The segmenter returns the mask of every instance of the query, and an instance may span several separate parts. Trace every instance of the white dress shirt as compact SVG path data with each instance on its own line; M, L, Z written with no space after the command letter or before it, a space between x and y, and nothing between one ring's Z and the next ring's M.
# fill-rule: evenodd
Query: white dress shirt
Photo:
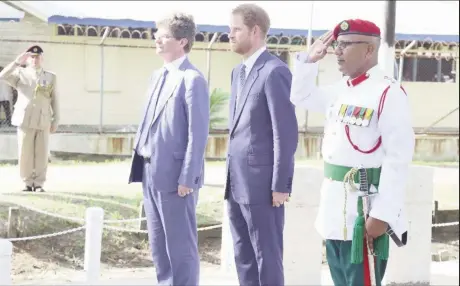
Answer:
M247 68L245 69L246 75L246 80L254 65L257 60L266 49L266 46L264 46L257 50L257 51L244 61L243 60L243 65Z

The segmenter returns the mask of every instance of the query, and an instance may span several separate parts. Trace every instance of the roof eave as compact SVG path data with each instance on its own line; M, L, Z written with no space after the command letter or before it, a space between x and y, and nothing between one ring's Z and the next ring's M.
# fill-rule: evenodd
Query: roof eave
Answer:
M11 7L18 10L31 15L46 23L47 21L48 23L48 17L42 13L32 7L28 5L22 1L2 1L2 2Z

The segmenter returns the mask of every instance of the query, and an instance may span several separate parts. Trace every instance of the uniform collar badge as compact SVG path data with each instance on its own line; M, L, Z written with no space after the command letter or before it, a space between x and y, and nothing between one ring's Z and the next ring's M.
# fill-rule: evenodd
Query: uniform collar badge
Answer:
M369 74L367 73L365 73L353 79L351 79L347 80L347 85L353 87L361 83L369 78Z

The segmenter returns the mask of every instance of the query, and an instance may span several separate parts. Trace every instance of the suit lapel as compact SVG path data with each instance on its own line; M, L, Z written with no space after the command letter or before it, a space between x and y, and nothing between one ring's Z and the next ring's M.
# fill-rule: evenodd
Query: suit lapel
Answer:
M246 80L243 88L241 94L236 102L234 99L234 104L237 104L234 116L233 117L233 126L230 133L232 133L237 125L243 109L246 103L249 94L253 85L259 76L259 72L261 68L265 65L267 51L264 51L259 57L255 63ZM239 81L239 77L237 76L235 81ZM238 87L238 82L237 82L235 86ZM238 69L238 73L241 71Z
M143 117L141 123L138 127L135 140L134 142L134 146L137 146L142 126L143 125L145 121L150 121L148 120L150 119L146 118L148 112L149 104L149 103L153 105L156 100L156 98L153 94L158 84L161 77L159 76L160 74L157 69L157 71L155 71L149 84L146 95L146 103L144 109Z
M236 112L235 108L237 92L238 82L238 76L237 76L240 70L241 66L240 64L234 71L232 80L231 93L232 96L230 98L230 112L229 129L231 130L233 126L234 121Z
M156 121L164 108L167 102L171 97L176 89L182 81L184 76L183 71L187 68L188 64L188 59L185 59L178 71L170 71L168 74L162 90L159 94L159 97L155 112L154 119L153 117L152 125Z

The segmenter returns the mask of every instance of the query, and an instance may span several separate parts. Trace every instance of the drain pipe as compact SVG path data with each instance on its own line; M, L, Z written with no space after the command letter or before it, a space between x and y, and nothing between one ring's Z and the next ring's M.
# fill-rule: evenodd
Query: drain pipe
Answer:
M403 73L404 57L405 53L413 47L417 42L418 41L414 40L400 52L400 56L399 71L398 80L401 84L402 80Z
M219 34L219 33L215 32L211 40L208 45L206 53L207 53L207 79L208 85L210 88L210 83L211 65L211 48L215 41L216 41Z

